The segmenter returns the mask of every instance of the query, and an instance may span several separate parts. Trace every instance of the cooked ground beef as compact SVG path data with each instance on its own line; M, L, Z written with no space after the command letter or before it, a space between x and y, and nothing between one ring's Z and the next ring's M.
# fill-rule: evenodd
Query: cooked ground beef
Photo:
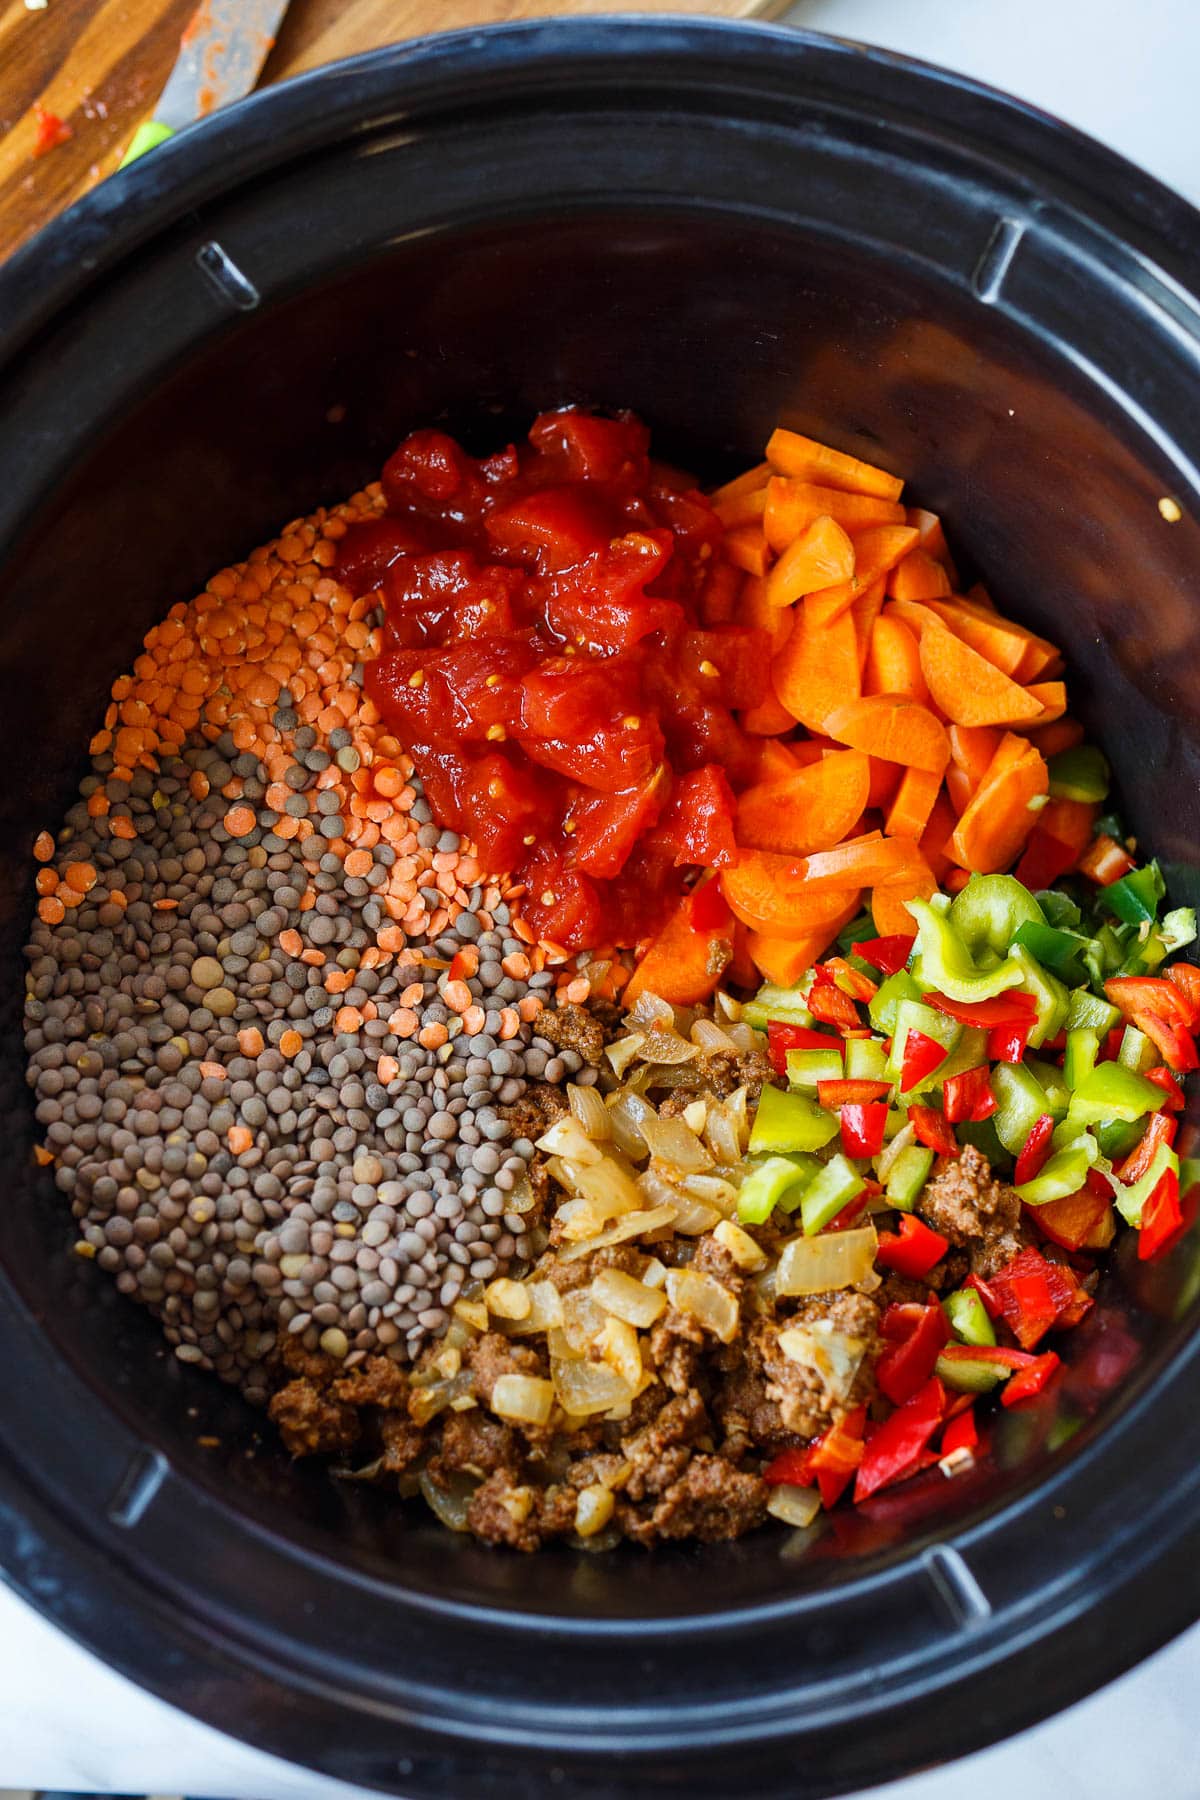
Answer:
M1021 1201L1011 1186L993 1179L989 1163L978 1149L968 1144L957 1159L939 1158L937 1169L920 1198L920 1215L954 1245L969 1252L971 1270L985 1278L1007 1264L1029 1241L1021 1214Z
M703 1089L721 1099L726 1098L742 1086L748 1088L750 1100L757 1100L764 1085L773 1079L773 1070L768 1056L762 1051L741 1052L730 1050L719 1050L700 1057L695 1065Z
M600 1065L605 1043L605 1035L602 1025L580 1006L568 1003L555 1010L546 1009L538 1016L537 1027L538 1035L548 1039L559 1048L575 1050L588 1065Z
M531 1083L518 1101L501 1109L502 1116L509 1125L514 1138L525 1137L535 1141L559 1118L569 1111L569 1105L560 1089L544 1083Z
M355 1408L338 1402L309 1375L289 1382L273 1396L269 1406L269 1415L279 1430L287 1449L295 1456L342 1453L352 1448L358 1440L360 1433L359 1415Z
M738 1537L764 1520L769 1489L759 1476L743 1472L719 1455L695 1454L663 1494L649 1520L627 1521L625 1530L637 1541L648 1544L660 1539L693 1538L709 1542Z

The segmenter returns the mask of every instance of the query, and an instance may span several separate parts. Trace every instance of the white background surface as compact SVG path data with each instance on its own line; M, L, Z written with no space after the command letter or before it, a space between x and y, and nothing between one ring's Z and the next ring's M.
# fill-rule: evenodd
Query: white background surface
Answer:
M1200 66L1200 0L985 0L806 0L793 11L793 22L898 50L966 72L1025 98L1100 137L1200 204L1200 125L1195 81ZM231 1800L330 1800L355 1793L235 1744L149 1698L86 1656L5 1591L0 1590L0 1783L9 1788L33 1787L131 1793L191 1793ZM1129 1676L1048 1724L963 1762L874 1791L878 1800L1121 1800L1142 1794L1157 1800L1196 1800L1200 1792L1196 1697L1200 1687L1199 1627Z

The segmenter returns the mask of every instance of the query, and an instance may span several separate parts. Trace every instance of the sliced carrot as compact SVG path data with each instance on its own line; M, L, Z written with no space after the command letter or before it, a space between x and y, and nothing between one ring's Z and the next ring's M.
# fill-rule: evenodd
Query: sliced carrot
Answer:
M750 988L757 985L759 970L751 952L751 932L742 922L735 919L733 929L733 957L725 972L724 979L739 987Z
M880 615L874 626L863 674L863 689L866 694L904 694L921 703L928 699L928 690L921 670L918 639L911 629L890 609Z
M1066 712L1067 698L1065 684L1060 680L1029 684L1026 690L1031 697L1036 697L1041 703L1044 710L1038 723L1050 725L1061 719Z
M767 578L766 594L773 607L787 607L809 593L851 581L856 567L856 547L842 526L830 517L821 515L782 552Z
M947 542L940 518L936 513L922 508L911 507L906 510L905 522L918 531L920 548L945 568L953 590L957 585L957 572Z
M1068 716L1049 725L1035 726L1027 731L1029 740L1047 759L1084 742L1085 737L1084 729L1080 722Z
M849 531L860 530L868 526L906 523L904 508L893 502L781 476L773 476L767 485L763 524L768 543L775 551L781 551L822 515L831 517Z
M877 526L854 534L855 567L853 576L849 579L820 591L829 604L840 609L850 606L869 585L889 572L908 552L915 540L917 534L908 526Z
M762 782L744 791L738 800L735 833L739 846L801 854L836 845L856 824L866 806L870 775L868 758L859 751L849 750L828 755L807 767L794 768L787 777Z
M943 627L926 631L921 641L921 666L933 700L950 721L966 725L1004 725L1030 721L1041 715L1041 703L1001 672L988 659Z
M962 814L970 803L974 790L966 771L958 764L951 762L947 768L945 776L945 786L956 817Z
M772 603L769 597L770 577L741 577L743 583L735 622L740 625L766 630L772 637L771 654L778 650L792 629L792 618L787 608Z
M860 674L864 671L885 595L885 581L882 577L877 580L852 602L850 610L854 623L858 647Z
M995 614L989 614L964 600L929 600L930 608L950 631L1004 673L1014 679L1031 639L1030 634Z
M1041 829L1072 849L1077 858L1082 855L1093 836L1093 827L1100 810L1099 804L1075 800L1051 798L1038 814L1036 822Z
M686 895L638 964L623 992L623 1004L630 1004L641 992L650 992L674 1005L692 1005L712 994L733 955L733 921L730 916L713 928L698 929L693 921L691 895Z
M818 762L826 753L844 748L817 734L800 740L790 740L787 746L793 760L794 766L806 766Z
M830 849L814 852L801 859L804 870L803 879L810 893L847 887L850 883L864 887L899 879L918 858L914 847L906 842L886 839L880 833L874 831L849 839Z
M904 772L899 764L870 756L870 782L867 802L868 808L884 812L890 804Z
M921 602L949 596L951 592L950 579L944 567L918 545L903 557L891 571L888 581L888 592L893 598Z
M952 865L945 848L957 825L957 814L944 792L936 798L925 830L919 842L919 850L937 880L941 882Z
M870 906L878 936L909 935L915 931L915 922L905 903L911 899L930 899L938 890L938 884L924 859L917 856L901 880L877 884L872 892Z
M1062 672L1064 665L1061 653L1045 640L1031 636L1018 667L1014 673L1014 678L1025 684L1059 676Z
M974 793L985 775L1001 743L1002 733L993 727L972 727L951 723L947 732L952 762L960 768L967 777L970 794Z
M941 787L941 777L937 774L913 768L905 770L886 817L884 831L887 836L919 840L924 832Z
M726 559L736 567L753 576L765 576L770 563L770 552L760 524L745 524L726 531L722 543Z
M777 473L799 479L818 482L850 492L873 496L894 502L898 500L903 488L902 480L873 465L795 432L780 428L772 433L767 445L767 460Z
M825 730L839 741L883 759L941 775L949 758L949 743L945 730L929 709L902 695L879 694L857 699L833 710L826 718Z
M747 709L740 714L740 724L748 734L769 739L791 730L796 724L794 717L782 704L772 690L757 706Z
M714 499L713 509L727 529L746 524L762 523L767 500L767 482L762 485L745 490L721 500Z
M761 745L759 766L756 785L783 780L792 775L803 764L796 752L801 749L807 749L808 745L796 746L782 742L777 738L772 738ZM816 763L819 759L819 753L806 760Z
M763 461L740 474L713 491L710 496L711 503L716 507L764 485L772 473L770 465Z
M997 609L989 591L981 582L976 582L967 592L967 597L976 605L994 613Z
M1017 859L1037 819L1037 811L1029 805L1048 792L1048 771L1041 755L1013 733L1005 735L988 771L948 842L948 850L958 864L974 873L995 873L1006 869Z
M778 986L789 987L795 984L815 962L819 960L838 932L859 910L860 895L856 891L839 914L804 935L791 939L773 937L756 931L749 931L747 938L747 947L753 962L764 979Z
M775 692L783 707L811 730L822 733L827 714L860 694L858 647L853 618L847 610L830 619L828 605L816 596L807 596L799 606L790 638L772 660L771 671Z
M850 887L806 890L804 872L806 860L770 852L748 851L740 853L736 864L720 872L721 889L736 918L755 931L761 931L770 936L794 940L815 929L829 927L858 893Z

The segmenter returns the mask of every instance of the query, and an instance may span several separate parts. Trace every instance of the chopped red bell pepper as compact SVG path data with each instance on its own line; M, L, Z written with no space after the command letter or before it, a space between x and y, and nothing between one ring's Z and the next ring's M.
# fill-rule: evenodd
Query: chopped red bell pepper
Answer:
M989 1070L984 1064L947 1078L943 1085L943 1105L945 1118L952 1123L982 1121L997 1110L997 1102L991 1090Z
M863 1159L877 1155L883 1146L888 1110L886 1101L875 1100L867 1102L853 1102L842 1105L839 1110L842 1145L846 1155L852 1159Z
M916 1310L918 1316L914 1326L903 1339L888 1344L876 1362L876 1379L883 1394L896 1405L901 1405L914 1394L933 1374L939 1353L949 1340L950 1333L948 1321L941 1304L935 1301Z
M790 1446L775 1456L762 1470L762 1480L769 1485L785 1485L806 1486L811 1478L812 1445L801 1446Z
M961 1023L985 1029L1026 1024L1032 1025L1036 1012L1036 1004L1032 996L1019 989L1010 991L980 1001L962 1002L949 999L937 993L928 993L923 996L924 1003Z
M1166 970L1166 978L1177 987L1189 1013L1188 1023L1193 1029L1200 1024L1200 967L1188 962L1178 962Z
M1035 1362L1037 1358L1029 1352L1004 1346L983 1346L956 1343L947 1345L941 1354L947 1361L961 1363L964 1367L972 1363L984 1363L1012 1369L1022 1368Z
M828 978L842 991L858 1002L867 1002L878 992L878 985L861 972L856 970L841 956L827 959L816 967L818 979Z
M1091 1298L1062 1264L1051 1262L1036 1250L1028 1249L1021 1252L990 1278L989 1284L999 1304L1002 1316L1024 1349L1032 1350L1049 1329L1057 1325L1069 1328L1079 1322L1093 1304Z
M872 1196L872 1186L867 1186L841 1209L824 1229L828 1231L838 1231L852 1228L864 1213ZM875 1187L874 1192L882 1191Z
M949 1124L943 1115L932 1108L918 1105L909 1107L908 1117L918 1141L926 1147L949 1157L957 1157L960 1153L960 1147Z
M1052 1115L1044 1114L1037 1119L1017 1158L1014 1173L1014 1185L1019 1186L1035 1178L1049 1157L1055 1121Z
M1157 977L1127 976L1108 979L1104 985L1107 998L1131 1019L1146 1015L1186 1027L1191 1023L1189 1006L1179 988L1168 979Z
M1077 852L1074 846L1055 836L1039 826L1035 826L1030 836L1024 853L1015 871L1016 879L1033 892L1048 888L1076 866Z
M1150 1013L1139 1013L1133 1018L1134 1025L1153 1041L1167 1066L1176 1073L1188 1073L1200 1068L1200 1055L1187 1027L1177 1022L1172 1022Z
M876 1257L877 1264L919 1281L942 1259L949 1247L949 1240L913 1214L900 1214L898 1233L879 1233Z
M978 1446L979 1436L972 1402L965 1409L947 1423L941 1438L941 1453L943 1457L960 1450L973 1450Z
M789 1050L827 1049L837 1044L837 1039L829 1034L783 1021L769 1020L767 1028L769 1056L776 1073L782 1076L786 1075L786 1057Z
M1178 1126L1177 1119L1163 1111L1151 1115L1144 1135L1116 1172L1120 1180L1126 1183L1134 1183L1148 1172L1160 1143L1169 1147L1173 1144Z
M810 1470L816 1478L823 1505L827 1510L834 1506L857 1470L864 1453L863 1433L868 1408L864 1405L854 1409L839 1423L835 1422L811 1447Z
M897 1343L903 1341L914 1332L921 1320L927 1302L891 1302L886 1309L880 1324L880 1332L886 1342Z
M1003 1309L999 1299L985 1280L972 1271L966 1278L963 1285L977 1292L990 1318L994 1321L1003 1317Z
M935 1376L899 1407L868 1439L858 1468L854 1494L855 1504L910 1473L941 1423L945 1397L941 1382Z
M885 1081L862 1078L835 1078L818 1081L817 1086L818 1099L822 1107L835 1111L846 1105L863 1104L884 1099L889 1092L890 1084ZM825 1039L826 1045L832 1040Z
M905 1034L900 1088L905 1094L917 1087L946 1060L948 1052L945 1046L921 1032L911 1029Z
M911 954L916 938L897 934L863 941L855 945L855 954L885 975L895 974L906 965Z
M1055 1352L1049 1351L1034 1358L1016 1372L1005 1385L1001 1394L1001 1404L1008 1408L1040 1393L1061 1365L1061 1360Z
M841 1028L855 1029L861 1025L861 1019L854 1001L830 980L818 980L813 984L807 999L807 1007L814 1018Z
M1162 1110L1169 1112L1183 1111L1185 1104L1185 1096L1182 1089L1170 1071L1162 1064L1144 1072L1144 1078L1158 1086L1167 1096Z
M1112 1192L1097 1171L1089 1171L1089 1179L1085 1186L1073 1194L1028 1209L1028 1216L1039 1232L1060 1247L1074 1252L1086 1247L1108 1217ZM1096 1176L1100 1185L1096 1188L1091 1185L1091 1176Z
M1118 1060L1121 1047L1124 1037L1125 1027L1117 1026L1106 1034L1097 1053L1097 1061L1101 1062Z
M1137 865L1121 844L1103 834L1095 837L1079 859L1077 867L1100 885L1110 885L1135 869Z
M1144 1261L1152 1260L1166 1253L1178 1240L1187 1227L1180 1201L1178 1177L1174 1169L1167 1169L1144 1202L1138 1239L1138 1260Z
M1020 1064L1027 1047L1033 1021L991 1028L988 1035L987 1054L990 1061L1011 1064Z

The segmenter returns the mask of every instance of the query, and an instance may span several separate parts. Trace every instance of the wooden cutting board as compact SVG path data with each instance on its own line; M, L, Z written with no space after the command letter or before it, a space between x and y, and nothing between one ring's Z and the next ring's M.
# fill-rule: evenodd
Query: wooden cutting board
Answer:
M45 0L31 7L26 0L0 0L0 257L5 256L81 194L114 171L139 121L150 116L176 57L181 36L198 0ZM615 5L588 4L586 0L293 0L259 84L273 82L324 63L427 32L552 15L578 15L615 10ZM627 8L651 14L686 12L731 17L778 17L789 0L634 0ZM71 136L37 157L40 109L63 121Z

